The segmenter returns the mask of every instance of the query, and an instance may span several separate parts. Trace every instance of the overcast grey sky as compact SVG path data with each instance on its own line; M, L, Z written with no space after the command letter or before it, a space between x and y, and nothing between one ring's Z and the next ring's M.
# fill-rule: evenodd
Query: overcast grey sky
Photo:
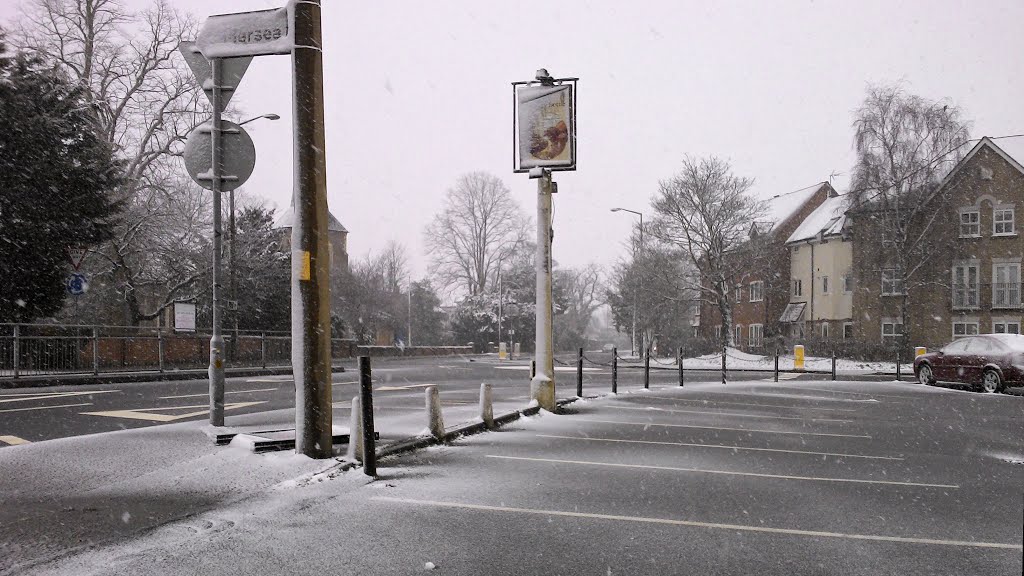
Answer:
M623 255L631 221L627 213L609 213L610 207L621 206L649 213L648 203L660 180L674 174L683 155L717 155L730 159L737 174L756 178L755 192L764 198L798 189L842 172L833 184L843 192L853 160L851 118L868 82L904 81L907 90L934 99L949 97L974 121L974 136L1024 133L1023 1L729 2L515 1L364 2L324 0L328 182L330 209L350 230L350 252L357 258L395 238L408 247L416 276L427 272L421 233L459 173L482 169L502 177L529 215L535 212L535 182L511 172L511 81L531 79L536 68L545 67L555 76L579 76L577 173L556 173L560 187L555 202L555 258L564 265L609 264ZM249 124L260 158L245 191L286 207L291 191L290 58L279 56L255 59L234 98L248 114L279 113L283 120ZM197 16L274 7L284 0L169 0L172 5ZM0 21L18 17L18 0L0 0ZM151 0L122 0L129 7L145 7Z

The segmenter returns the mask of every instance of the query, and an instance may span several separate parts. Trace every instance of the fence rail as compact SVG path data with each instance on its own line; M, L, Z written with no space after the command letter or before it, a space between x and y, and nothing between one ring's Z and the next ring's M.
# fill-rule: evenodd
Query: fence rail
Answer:
M16 378L51 375L104 374L123 372L164 372L206 368L209 363L209 343L211 334L203 332L175 332L164 329L147 327L81 326L34 324L0 324L0 378ZM232 368L264 368L287 367L291 365L291 335L286 332L262 331L229 331L224 334L226 363ZM391 350L386 347L360 347L351 339L333 338L331 344L333 361L354 358L359 353L378 356L394 356L410 354L441 354L468 353L467 347L423 347Z

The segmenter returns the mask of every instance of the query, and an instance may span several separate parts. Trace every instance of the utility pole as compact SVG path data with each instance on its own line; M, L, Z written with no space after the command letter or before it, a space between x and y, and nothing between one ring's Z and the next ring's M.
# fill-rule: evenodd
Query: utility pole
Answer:
M291 296L292 300L292 357L296 396L296 452L314 458L327 458L332 455L331 332L329 313L329 258L325 147L321 7L320 0L304 0L294 4L293 92L294 134L294 181L295 221L292 228L291 256L292 264Z
M412 282L409 286L408 297L408 325L407 329L408 333L408 346L411 347L413 346L412 332L412 306L411 299L413 287Z
M211 61L212 73L212 106L211 137L212 163L211 167L214 229L213 238L212 334L210 344L210 364L208 369L210 402L210 425L217 426L224 426L224 401L225 383L223 346L224 342L221 327L222 317L221 313L220 288L222 261L222 204L221 200L222 178L222 106L223 60L214 57Z
M502 307L502 288L501 261L499 261L498 276L498 298L497 331L497 337L496 341L499 349L499 360L501 359L500 354L500 346L502 342L501 335Z
M537 227L536 280L536 328L535 351L536 374L531 381L531 399L535 401L543 408L550 411L555 410L555 379L553 362L552 321L552 235L551 216L553 183L551 170L539 168L531 171L531 178L538 172Z

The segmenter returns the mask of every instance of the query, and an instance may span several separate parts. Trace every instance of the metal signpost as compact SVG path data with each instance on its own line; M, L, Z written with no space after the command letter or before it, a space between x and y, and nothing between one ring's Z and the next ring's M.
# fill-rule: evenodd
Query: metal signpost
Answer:
M293 101L295 145L294 188L295 220L292 230L292 357L296 388L296 452L317 458L331 457L331 382L329 300L329 255L327 219L321 14L320 0L290 0L287 6L276 9L211 16L206 20L194 44L184 42L181 51L213 104L213 118L205 132L202 126L188 139L194 143L186 146L186 164L194 180L214 191L214 257L213 336L211 340L210 389L211 425L223 426L224 381L219 288L221 257L220 192L239 187L251 173L255 155L247 135L239 125L221 121L221 114L254 55L293 55Z
M555 79L550 76L546 69L538 69L534 81L513 82L513 155L514 173L528 172L531 179L538 179L537 218L536 288L536 325L535 358L536 372L531 381L531 399L546 410L555 410L555 386L552 323L552 250L553 232L551 224L552 196L557 190L557 186L552 180L552 171L576 170L576 123L575 108L576 78Z

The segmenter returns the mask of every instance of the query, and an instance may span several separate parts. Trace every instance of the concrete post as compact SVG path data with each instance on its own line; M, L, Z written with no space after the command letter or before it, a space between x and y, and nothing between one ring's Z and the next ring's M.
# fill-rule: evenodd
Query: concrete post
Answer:
M540 175L538 179L537 217L536 290L536 345L535 350L536 374L531 381L530 398L542 408L551 411L555 411L555 381L553 357L552 316L552 232L551 228L552 182L550 170L539 169Z
M363 461L363 444L362 407L359 394L351 399L351 410L349 430L350 435L347 454L348 459L354 461Z
M439 440L444 440L445 434L445 429L442 412L439 392L436 386L430 386L425 389L425 396L428 424L428 428L432 436Z
M492 398L492 388L491 384L485 383L481 383L480 390L480 398L479 402L480 410L480 417L487 428L494 428L494 424Z

